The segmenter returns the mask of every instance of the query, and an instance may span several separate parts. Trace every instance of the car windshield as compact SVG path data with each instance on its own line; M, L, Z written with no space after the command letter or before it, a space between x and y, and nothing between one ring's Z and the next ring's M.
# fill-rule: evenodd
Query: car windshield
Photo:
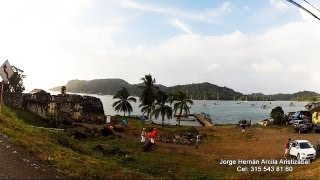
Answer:
M311 147L310 143L306 142L302 142L304 143L300 143L300 148L302 149L306 149L311 148Z

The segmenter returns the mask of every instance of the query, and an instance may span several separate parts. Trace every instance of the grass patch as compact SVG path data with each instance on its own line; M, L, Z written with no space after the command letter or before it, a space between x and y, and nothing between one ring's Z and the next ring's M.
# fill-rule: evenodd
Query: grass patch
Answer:
M79 178L112 179L127 179L164 178L187 179L215 178L224 176L220 174L212 173L213 165L205 163L206 159L200 155L186 150L179 150L185 146L174 146L175 149L156 147L151 152L142 152L139 138L135 138L140 134L142 127L151 128L160 126L155 125L150 125L142 124L138 119L126 118L129 122L128 126L123 133L123 137L114 136L102 137L92 137L80 140L74 139L68 136L65 132L47 129L34 128L29 125L47 127L47 125L42 123L40 118L28 112L20 110L15 110L4 107L1 115L0 113L0 132L7 134L11 143L22 147L35 156L44 163L50 164L70 175L72 177ZM160 128L160 132L166 133L177 132L194 132L198 129L187 127L178 126L172 127L165 126ZM218 140L220 137L212 136L208 136L213 140Z
M29 111L25 110L17 109L15 109L11 111L11 113L12 115L17 117L19 119L23 121L27 124L32 126L45 127L50 128L54 126L48 123L48 122L43 120L41 117L34 114Z

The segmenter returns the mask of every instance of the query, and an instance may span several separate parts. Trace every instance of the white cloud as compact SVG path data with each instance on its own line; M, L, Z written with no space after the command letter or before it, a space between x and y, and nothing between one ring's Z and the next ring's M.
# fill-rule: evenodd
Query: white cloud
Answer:
M192 34L192 30L186 25L178 19L173 19L170 21L171 25L172 25L177 28L181 30L185 33L188 34Z
M309 73L307 72L313 68L308 68L306 64L295 64L287 67L287 71L290 73Z
M252 63L251 66L252 70L258 73L268 73L277 72L282 69L282 64L278 61L272 58L263 57L256 59L257 62Z
M216 63L212 64L211 64L207 67L208 71L212 71L217 69L221 66L218 64L214 64Z
M20 0L14 0L10 1L0 1L0 24L4 25L0 30L0 38L1 60L9 59L10 63L24 70L27 76L25 83L28 88L47 88L51 86L61 84L61 78L78 78L77 66L82 66L80 61L87 62L83 64L90 64L91 57L95 52L114 47L112 36L115 32L124 31L121 18L110 18L110 23L105 25L89 26L82 24L81 19L86 12L91 10L91 8L95 6L94 1L88 0L72 0L68 1L58 0L53 1L33 0L28 1Z
M269 0L270 4L275 8L283 12L287 11L289 6L282 0Z
M220 8L220 12L223 13L231 13L232 11L231 3L227 1L228 2L223 2L223 3Z
M204 22L210 23L214 23L216 18L225 14L229 14L232 10L230 1L224 2L217 8L208 10L204 12L194 12L184 11L184 10L172 7L164 7L157 5L149 3L144 3L144 4L137 2L133 0L122 0L122 6L125 8L138 10L147 12L151 12L160 14L173 17L176 18L184 18L190 20Z
M315 21L304 21L291 23L270 29L266 32L255 34L247 34L240 31L236 31L222 35L209 36L192 33L191 29L182 22L179 17L186 18L194 14L184 14L178 11L172 12L171 16L178 15L170 22L185 33L163 40L158 44L151 46L138 45L133 48L124 48L118 47L114 40L114 34L127 31L126 19L119 16L103 17L109 21L102 24L82 24L81 20L88 10L95 5L93 1L67 1L47 1L55 4L45 3L41 1L29 1L22 1L0 1L0 22L5 28L0 28L0 48L2 53L0 58L4 60L8 59L13 64L24 70L27 76L26 82L27 88L47 88L63 84L72 79L122 78L132 83L139 83L142 76L150 73L156 78L158 83L169 85L183 84L199 82L211 82L222 86L226 86L245 93L256 92L272 93L279 92L295 92L299 90L309 90L320 91L320 77L316 70L320 65L319 45L320 39L320 23ZM164 9L159 13L169 13L171 9ZM137 4L135 8L147 8L143 5ZM212 16L200 16L208 18ZM224 10L228 9L226 4Z
M285 93L306 90L320 91L320 82L316 75L316 67L320 67L318 48L317 44L320 40L320 24L312 22L297 22L274 28L264 33L258 34L246 34L239 31L221 36L214 36L188 35L188 34L176 36L156 47L150 48L146 48L139 54L131 53L127 60L135 59L134 63L139 65L139 73L130 70L133 65L123 69L123 71L131 75L124 78L132 82L138 83L143 74L151 73L159 82L168 85L182 84L198 82L211 82L223 86L230 87L242 92L255 92L274 93L281 92ZM299 86L295 85L299 81Z

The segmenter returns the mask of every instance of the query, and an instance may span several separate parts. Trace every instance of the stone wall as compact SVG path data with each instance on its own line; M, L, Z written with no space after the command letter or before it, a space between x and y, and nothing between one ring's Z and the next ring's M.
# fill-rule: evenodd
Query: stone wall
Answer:
M88 113L99 114L104 115L104 111L102 101L98 98L90 96L84 96L72 94L63 94L65 95L58 94L60 95L53 96L53 101L64 106L69 103L71 107L75 107L76 105L77 104L81 106L82 108L82 112L84 113ZM66 108L68 107L63 107Z
M44 91L39 91L40 93L27 94L9 93L4 94L4 101L5 105L16 108L22 109L26 109L36 114L44 119L49 119L52 115L56 115L58 119L62 121L67 120L71 121L83 122L87 122L95 124L101 124L106 121L103 119L104 115L103 104L99 98L88 96L84 96L72 94L67 94L52 96Z
M48 103L39 101L28 101L27 103L26 101L26 106L25 108L41 117L41 118L46 119L48 119Z

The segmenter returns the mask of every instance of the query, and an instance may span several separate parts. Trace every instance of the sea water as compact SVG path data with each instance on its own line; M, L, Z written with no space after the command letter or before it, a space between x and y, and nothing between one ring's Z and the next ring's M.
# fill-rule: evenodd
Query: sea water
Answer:
M205 113L210 115L212 120L217 124L236 124L240 120L244 119L251 120L252 123L256 123L262 120L270 118L270 114L272 109L278 106L281 106L285 113L298 111L301 110L305 110L305 105L309 102L297 102L293 101L293 105L290 105L292 101L239 101L220 101L216 104L216 100L193 100L194 103L191 107L190 112L191 114L196 113ZM112 106L112 104L118 99L113 99L113 96L109 95L100 95L90 94L90 95L101 99L104 109L106 115L114 115L118 114L123 115L123 112L116 112ZM137 103L131 103L133 111L130 115L142 116L141 109L139 106L140 102L137 96ZM197 121L181 121L181 125L194 126L201 126ZM175 118L169 120L165 118L164 124L178 124ZM160 123L162 118L158 118L155 122ZM51 94L57 94L57 92L50 91ZM83 94L77 93L84 96L89 94ZM260 108L264 106L266 108Z

